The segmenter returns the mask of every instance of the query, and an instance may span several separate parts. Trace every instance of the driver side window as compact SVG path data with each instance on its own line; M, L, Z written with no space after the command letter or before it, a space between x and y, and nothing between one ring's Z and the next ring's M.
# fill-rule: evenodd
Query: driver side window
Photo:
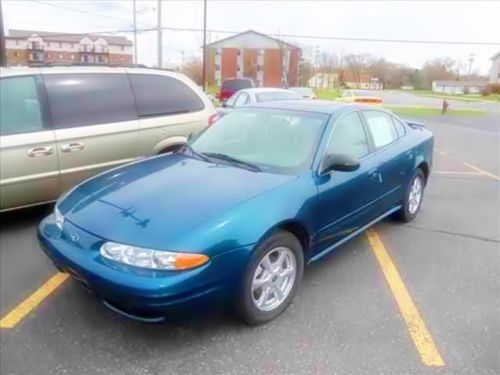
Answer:
M327 146L326 154L342 154L350 156L357 159L364 157L369 153L369 148L368 141L359 112L352 112L341 117L336 123Z

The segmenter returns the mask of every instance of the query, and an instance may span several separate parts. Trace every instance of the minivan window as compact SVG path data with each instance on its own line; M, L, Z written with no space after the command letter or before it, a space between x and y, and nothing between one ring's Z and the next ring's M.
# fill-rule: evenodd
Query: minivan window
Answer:
M128 74L135 96L138 114L140 116L157 116L200 111L204 109L204 104L197 94L185 84L176 78L158 75L138 74Z
M37 92L37 85L35 76L21 76L15 77L4 78L0 80L0 135L8 135L39 131L43 130L43 124L40 104Z
M125 74L114 73L110 74L102 73L77 73L75 74L49 74L44 76L51 109L53 124L55 128L64 128L111 123L137 119L134 101L128 80Z
M393 142L398 138L391 116L383 112L379 111L363 111L364 114L367 121L368 127L372 136L374 144L376 148L380 148Z

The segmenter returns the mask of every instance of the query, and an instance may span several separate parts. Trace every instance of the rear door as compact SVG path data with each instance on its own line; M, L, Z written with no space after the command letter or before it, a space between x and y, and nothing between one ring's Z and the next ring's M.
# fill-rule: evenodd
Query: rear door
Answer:
M47 125L47 113L44 104L43 87L39 75L19 75L0 78L0 210L54 200L59 194L59 171L56 152L56 144L54 131Z
M136 101L140 130L138 146L140 155L149 155L171 150L181 139L185 140L188 135L201 130L208 125L208 116L214 112L209 113L211 107L201 99L199 94L191 87L180 79L164 75L156 74L136 73L130 70L128 75Z
M371 110L363 110L362 112L366 120L368 129L373 141L377 157L380 161L380 170L382 182L381 207L384 211L388 210L400 202L404 192L405 182L411 172L414 157L412 149L408 149L404 141L405 130L395 126L393 116L383 111Z
M138 123L134 100L126 74L118 69L116 73L91 73L87 72L63 74L45 74L44 78L51 110L53 127L55 132L61 176L61 186L64 191L77 183L93 175L112 167L132 161L138 156Z

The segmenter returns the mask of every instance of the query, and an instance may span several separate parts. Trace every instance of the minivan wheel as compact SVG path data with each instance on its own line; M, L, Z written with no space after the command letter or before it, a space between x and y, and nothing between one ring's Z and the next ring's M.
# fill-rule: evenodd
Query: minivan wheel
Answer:
M409 222L413 220L417 215L420 209L423 200L425 184L425 177L421 169L417 169L414 173L407 187L403 200L403 204L401 210L397 212L397 218L401 221L405 222Z
M249 324L262 324L275 318L285 310L292 300L301 281L304 267L303 250L301 244L293 234L285 231L279 231L272 234L262 241L255 251L247 268L240 293L239 300L240 316Z

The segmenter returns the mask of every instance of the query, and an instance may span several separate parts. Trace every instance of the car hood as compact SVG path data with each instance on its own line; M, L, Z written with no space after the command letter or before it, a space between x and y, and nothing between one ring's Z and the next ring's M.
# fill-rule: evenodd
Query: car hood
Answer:
M290 176L251 171L223 164L214 164L190 158L179 153L149 159L106 172L79 185L58 203L58 208L67 220L83 229L107 240L139 246L163 249L168 249L168 245L190 234L195 228L242 203L266 191L292 180L295 176Z

